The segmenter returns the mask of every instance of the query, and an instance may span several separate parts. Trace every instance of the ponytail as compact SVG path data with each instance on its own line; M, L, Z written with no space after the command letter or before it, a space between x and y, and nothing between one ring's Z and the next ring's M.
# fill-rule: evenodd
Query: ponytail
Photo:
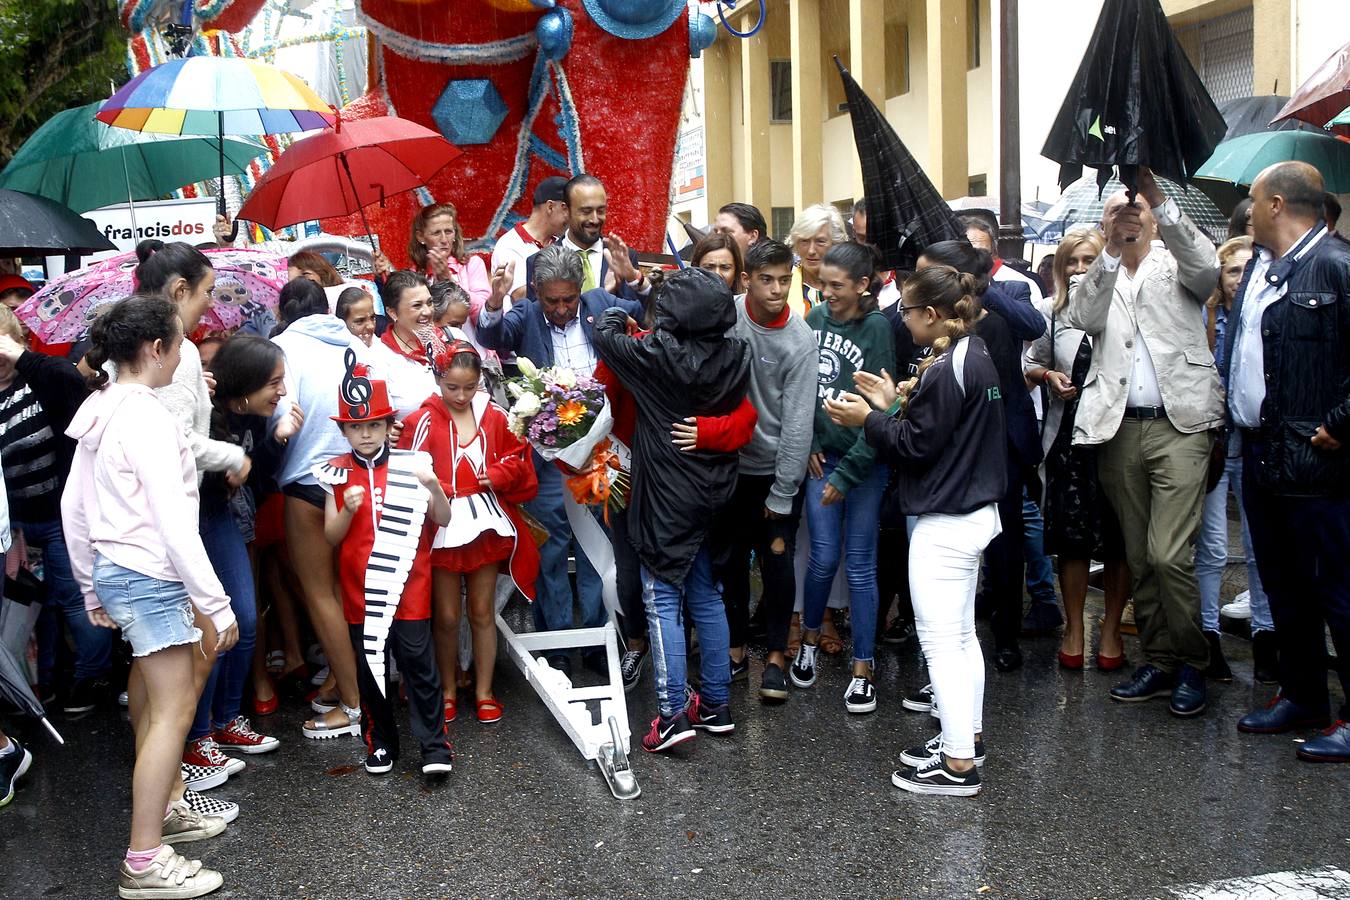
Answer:
M90 390L100 390L107 386L109 377L103 366L110 361L120 368L134 365L139 359L144 344L159 340L167 347L182 334L175 304L159 296L137 295L118 302L95 320L90 331L91 347L85 358L86 365L93 371L85 380Z
M191 288L195 288L212 268L210 260L199 250L183 242L170 242L153 251L148 249L149 255L137 265L135 272L138 293L147 294L161 294L175 278L182 277ZM138 246L138 259L141 250Z
M971 334L984 313L979 297L986 283L980 276L959 270L947 265L931 265L906 280L903 289L904 301L908 306L931 307L944 316L943 329L945 333L933 342L931 355L918 367L919 376L957 341ZM907 394L917 383L918 376L905 385L902 392Z

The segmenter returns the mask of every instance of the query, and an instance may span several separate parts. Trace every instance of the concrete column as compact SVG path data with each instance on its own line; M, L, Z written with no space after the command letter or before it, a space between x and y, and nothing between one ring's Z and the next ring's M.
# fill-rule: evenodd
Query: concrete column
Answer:
M793 189L794 206L797 212L823 200L822 141L822 73L820 41L820 0L793 0L790 4L790 40L792 67L792 113Z
M1253 0L1253 33L1255 44L1253 55L1253 95L1279 94L1289 96L1298 87L1294 74L1294 61L1292 57L1291 4L1288 0Z
M769 69L768 44L766 36L762 32L753 38L741 41L743 156L741 160L742 179L747 195L735 199L756 205L767 217L771 204L771 180L769 138L770 104L771 89Z
M719 40L711 47L703 51L703 116L707 200L710 222L718 208L734 199L733 192L731 137L732 128L729 77L730 42L725 35L719 35Z
M926 0L927 65L929 148L927 173L943 198L950 199L966 195L969 187L967 109L967 0Z
M869 0L849 0L850 58L844 61L853 77L875 104L885 112L886 84L885 4ZM863 194L861 169L856 166L853 177L855 199ZM827 71L826 77L836 77L836 71Z

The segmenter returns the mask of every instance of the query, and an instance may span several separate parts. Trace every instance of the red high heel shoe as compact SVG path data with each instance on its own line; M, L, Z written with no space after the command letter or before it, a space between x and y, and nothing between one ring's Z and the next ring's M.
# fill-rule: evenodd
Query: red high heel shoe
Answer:
M1084 666L1084 655L1080 653L1076 655L1070 655L1061 650L1058 653L1058 661L1060 666L1067 670L1081 670Z
M1107 657L1098 652L1097 659L1097 668L1101 671L1111 672L1121 669L1126 663L1126 657L1124 653L1115 657Z

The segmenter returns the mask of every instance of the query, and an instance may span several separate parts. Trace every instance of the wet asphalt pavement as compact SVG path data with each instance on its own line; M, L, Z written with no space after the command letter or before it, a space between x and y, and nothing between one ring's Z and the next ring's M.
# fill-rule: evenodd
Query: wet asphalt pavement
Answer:
M888 781L901 749L935 733L935 719L902 710L899 699L920 677L913 644L879 653L879 712L855 718L843 711L846 661L828 657L817 685L775 708L755 699L762 659L756 653L749 682L733 686L734 736L701 735L674 756L632 755L643 796L630 803L615 802L593 765L585 763L505 656L499 658L498 693L507 709L503 722L485 727L464 714L451 726L456 770L444 784L428 787L407 754L389 776L367 776L358 740L306 741L298 730L305 713L295 701L254 725L284 740L273 754L247 757L248 769L212 794L242 804L242 815L221 837L179 848L223 872L227 884L213 897L241 897L696 896L1123 898L1171 897L1180 884L1350 862L1350 768L1296 762L1294 736L1239 736L1235 719L1274 690L1252 685L1249 643L1223 637L1237 680L1211 687L1210 708L1200 720L1177 720L1160 700L1130 707L1110 702L1105 694L1118 673L1060 671L1055 664L1057 637L1023 639L1028 665L1011 675L989 670L985 722L989 757L983 794L973 799L921 797L897 791ZM35 762L10 807L0 811L0 897L115 897L115 874L129 822L130 730L121 711L106 708L79 719L54 716L68 743L58 748L30 721L5 722L34 752ZM649 674L629 698L635 736L656 708Z

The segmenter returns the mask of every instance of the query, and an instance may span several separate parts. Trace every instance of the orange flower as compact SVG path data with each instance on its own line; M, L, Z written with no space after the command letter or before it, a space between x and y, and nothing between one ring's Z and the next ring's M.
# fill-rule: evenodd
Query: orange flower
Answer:
M585 415L587 410L585 406L581 403L573 401L568 401L558 406L558 417L561 426L570 426L575 425L581 422Z

